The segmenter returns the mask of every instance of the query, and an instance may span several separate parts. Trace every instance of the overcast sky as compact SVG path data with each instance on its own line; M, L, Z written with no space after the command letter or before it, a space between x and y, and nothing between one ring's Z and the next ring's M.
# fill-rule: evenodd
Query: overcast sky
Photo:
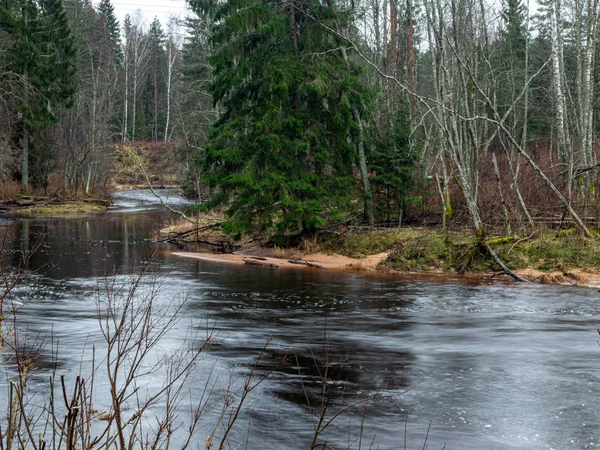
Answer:
M163 30L166 30L168 20L171 15L184 18L186 9L186 0L111 0L115 9L115 13L121 25L125 16L129 13L132 17L137 10L140 10L141 14L147 25L151 23L155 16L159 18L163 26ZM96 6L101 0L94 0Z

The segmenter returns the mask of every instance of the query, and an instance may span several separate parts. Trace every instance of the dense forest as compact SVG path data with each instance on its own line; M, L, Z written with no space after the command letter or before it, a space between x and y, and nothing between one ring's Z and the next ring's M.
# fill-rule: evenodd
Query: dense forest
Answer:
M332 223L470 225L481 238L492 232L510 234L541 226L569 222L587 236L594 235L600 210L597 147L600 63L597 46L600 0L578 1L549 0L536 5L517 0L494 2L470 0L355 0L349 1L273 0L188 0L189 17L162 25L157 18L147 27L137 14L118 23L110 0L94 5L88 0L0 0L0 173L3 189L86 195L109 188L115 165L127 154L144 164L136 148L175 155L181 167L180 184L191 193L208 199L203 208L219 207L228 214L228 229L235 232L258 227L284 233L312 233Z

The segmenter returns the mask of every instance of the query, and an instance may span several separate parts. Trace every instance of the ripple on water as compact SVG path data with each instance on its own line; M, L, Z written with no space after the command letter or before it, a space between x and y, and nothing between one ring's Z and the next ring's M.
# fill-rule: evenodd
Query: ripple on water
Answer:
M259 268L233 267L177 258L163 252L156 255L155 264L162 272L159 306L189 298L183 321L170 332L160 351L175 351L189 334L189 326L203 338L212 333L215 341L204 357L206 364L194 376L191 397L198 396L212 369L218 381L202 429L211 429L219 409L225 384L232 374L237 382L246 377L269 336L274 339L257 368L257 375L273 374L255 389L233 435L241 443L250 435L249 448L274 449L307 447L313 424L306 400L308 394L312 406L318 405L321 369L328 366L340 376L333 395L338 406L368 396L363 449L375 437L374 448L396 448L403 443L406 416L408 448L422 448L426 435L431 448L490 450L551 448L565 450L597 447L600 403L600 361L596 330L600 321L600 304L597 291L553 286L514 285L498 283L468 284L440 279L432 281L380 278L371 275L310 271L264 271ZM149 257L148 236L158 228L157 202L147 193L124 193L116 201L115 213L150 208L142 214L105 214L93 220L39 221L8 224L19 235L48 233L51 244L34 263L50 269L38 271L15 289L14 298L23 304L18 309L19 319L33 336L54 335L62 350L57 361L60 371L74 376L81 367L89 366L91 345L102 346L96 315L95 291L105 282L105 273L117 272L116 282L125 286ZM328 430L327 438L332 445L357 438L363 412L362 404ZM41 387L53 360L44 356L36 374ZM155 374L147 385L159 385L161 375ZM107 242L106 249L100 245L87 247L89 242ZM143 281L141 291L148 292L152 285ZM290 362L278 365L286 353Z

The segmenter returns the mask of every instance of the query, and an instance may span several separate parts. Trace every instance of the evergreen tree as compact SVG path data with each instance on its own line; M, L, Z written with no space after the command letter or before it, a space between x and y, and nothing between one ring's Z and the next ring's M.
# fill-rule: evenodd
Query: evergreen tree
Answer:
M104 30L114 50L115 56L115 63L118 65L122 64L124 55L121 46L120 26L114 12L114 7L111 2L111 0L101 0L98 6L98 11L104 19Z
M501 34L497 44L498 51L494 61L500 86L496 94L499 112L502 116L513 103L517 94L521 92L525 84L526 75L526 50L528 35L526 20L526 9L521 0L503 0L503 8L501 12ZM507 125L515 130L521 128L525 124L524 115L525 104L522 99L513 110L513 114L507 120Z
M12 44L10 48L8 65L13 72L21 75L32 89L27 90L11 105L21 118L21 182L24 189L28 189L29 181L30 137L32 133L40 130L56 120L56 113L61 106L70 106L74 90L73 77L73 62L74 46L65 10L60 0L42 0L37 4L31 0L4 0L0 6L0 27L12 37Z
M158 131L163 129L164 117L159 116L159 94L162 94L164 90L164 83L159 83L159 73L164 62L164 47L166 38L159 20L156 16L150 26L148 34L151 48L152 68L148 82L150 94L147 98L148 100L152 99L148 106L151 104L153 106L147 108L147 116L151 118L150 122L151 126L149 135L154 141L158 141Z
M75 70L74 59L76 51L74 41L66 11L61 0L40 0L42 29L40 40L40 46L44 59L42 70L45 72L45 84L47 88L44 93L45 98L49 103L51 109L52 105L71 107L75 90Z
M386 129L374 129L373 148L369 158L369 166L372 172L371 180L376 199L376 206L378 215L388 222L401 218L405 210L411 189L415 186L416 180L415 174L419 161L418 156L410 144L411 126L410 103L405 98L400 103L398 109L391 118L391 126Z
M228 205L229 223L232 229L249 229L254 222L283 231L313 232L324 225L330 217L339 217L349 210L357 185L353 172L357 129L352 112L353 107L364 105L370 94L360 78L360 70L351 62L345 61L339 49L344 44L313 18L333 26L345 26L349 16L339 11L333 2L323 4L316 0L301 2L291 0L287 5L271 0L233 0L223 4L204 3L199 5L204 12L216 7L215 25L210 39L216 51L209 57L214 73L211 92L222 113L210 135L206 150L205 168L208 174L206 181L215 191L212 204L224 203Z
M503 22L503 33L502 40L504 44L504 57L512 57L512 59L523 60L525 56L525 50L527 34L525 19L526 9L521 0L504 0L503 10L501 14Z

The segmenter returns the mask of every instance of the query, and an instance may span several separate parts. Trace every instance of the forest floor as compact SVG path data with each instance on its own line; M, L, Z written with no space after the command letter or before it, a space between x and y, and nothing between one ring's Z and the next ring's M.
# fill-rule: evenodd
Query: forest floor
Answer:
M190 235L178 255L233 264L249 264L273 268L322 269L356 271L375 271L388 274L412 274L459 277L469 279L486 279L511 280L476 241L469 230L444 232L436 228L352 229L329 230L309 240L305 239L295 246L284 248L273 244L273 239L245 238L233 242L215 226ZM546 230L532 233L526 236L490 237L487 242L509 268L524 278L537 283L600 287L600 246L596 240L583 237L574 230ZM174 224L162 231L173 236L186 230L190 225ZM195 246L191 242L199 239L209 246ZM227 242L227 247L219 245ZM225 248L229 253L221 253Z

